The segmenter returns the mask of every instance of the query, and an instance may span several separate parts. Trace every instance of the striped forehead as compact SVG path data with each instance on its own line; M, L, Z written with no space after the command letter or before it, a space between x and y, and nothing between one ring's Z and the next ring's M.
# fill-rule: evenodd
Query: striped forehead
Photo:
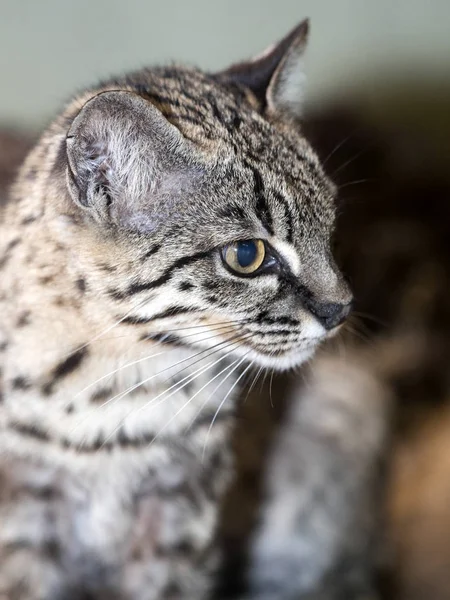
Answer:
M266 172L258 166L246 164L252 173L253 179L254 209L257 218L270 236L278 238L292 245L308 234L314 237L328 236L333 226L335 217L335 209L331 189L324 177L303 178L296 181L286 181L286 177L281 173Z

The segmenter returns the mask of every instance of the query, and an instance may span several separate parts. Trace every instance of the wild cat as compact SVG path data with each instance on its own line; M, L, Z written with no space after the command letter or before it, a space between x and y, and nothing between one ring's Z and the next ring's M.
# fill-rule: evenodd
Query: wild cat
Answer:
M335 218L335 191L300 129L303 74L301 65L308 29L306 21L261 57L213 75L182 67L144 69L88 89L72 101L45 132L25 162L1 218L1 321L2 401L0 405L0 598L33 600L122 598L133 600L172 598L199 600L210 594L216 561L214 538L219 505L232 473L230 439L239 389L253 366L283 370L300 364L312 356L318 344L336 331L350 311L351 294L333 260L330 244ZM249 579L250 597L324 597L324 583L339 564L341 545L329 546L329 528L320 533L294 528L305 552L278 539L275 555L267 542L278 529L270 511L282 497L271 489L262 528L255 539L254 563ZM353 524L345 482L354 490L365 480L359 470L335 488L339 503L308 498L325 516L331 515L338 538ZM273 452L272 467L286 457L284 442L299 421L321 431L323 412L305 412L306 400L293 415ZM316 437L317 473L326 473L327 456L335 461L341 445L323 443ZM270 575L266 565L298 568L307 579ZM304 473L289 481L302 495L310 484ZM334 582L326 597L341 597L344 588ZM332 510L339 505L347 510L343 523ZM304 505L298 493L292 520ZM320 393L311 405L322 407ZM293 435L304 445L305 434ZM367 589L358 579L355 589ZM350 467L344 459L338 469Z

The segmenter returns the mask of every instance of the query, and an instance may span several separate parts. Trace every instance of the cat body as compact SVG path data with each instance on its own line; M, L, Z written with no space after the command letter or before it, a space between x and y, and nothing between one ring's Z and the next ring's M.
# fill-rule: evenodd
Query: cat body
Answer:
M298 85L302 78L300 66L307 28L304 23L261 58L213 76L180 67L144 70L103 84L80 95L56 119L26 159L1 218L1 318L2 402L0 406L0 596L19 599L118 598L145 600L176 598L199 600L209 593L216 557L214 539L220 502L232 474L230 437L239 387L253 366L283 370L303 363L348 315L351 295L333 260L329 242L334 228L334 189L298 126Z

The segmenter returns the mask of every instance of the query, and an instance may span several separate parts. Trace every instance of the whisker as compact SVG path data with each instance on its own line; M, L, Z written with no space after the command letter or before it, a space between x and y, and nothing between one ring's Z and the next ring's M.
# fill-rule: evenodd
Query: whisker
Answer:
M244 404L245 404L258 379L263 370L264 367L260 366L260 367L255 376L252 383L249 388L246 395L244 400Z
M219 349L212 352L212 354L216 352L220 351L220 346L240 337L241 337L241 333L230 340L224 340L215 345L210 348L205 349L186 358L179 361L173 365L168 366L157 373L152 375L138 383L131 386L128 389L113 397L111 400L124 397L139 387L152 380L156 377L165 372L187 361L202 355L214 349L219 347ZM193 363L180 370L177 374L181 372L186 368L188 368L192 366L201 360L206 357L202 357Z
M353 131L353 132L349 134L335 146L331 152L322 160L322 165L325 166L328 161L335 153L337 151L355 135L356 131Z
M209 324L209 323L195 325L191 325L184 327L166 328L159 326L154 329L147 329L147 326L145 326L145 332L150 334L155 333L177 333L180 331L203 328L209 327L207 328L213 329L218 326L234 325L238 325L245 324L251 321L251 319L243 319L239 320L231 320ZM134 325L136 326L131 326L132 331L128 333L110 337L108 338L102 338L105 340L115 339L119 339L124 337L128 337L136 334L136 330L132 329L134 327L143 327L139 325ZM157 323L158 321L154 322Z
M348 182L345 183L338 186L339 190L341 190L347 187L359 184L367 183L369 182L373 183L376 179L366 178L365 179L361 179Z
M185 429L185 433L190 429L206 405L211 399L217 391L225 382L242 362L238 357L230 366L236 365L237 362L240 361L238 365L220 381L218 385L214 389L208 397L203 403L192 420ZM248 353L246 353L245 358Z
M190 383L196 379L202 374L211 368L216 364L228 357L232 350L229 351L229 352L215 361L212 361L205 366L201 367L194 372L187 375L181 380L177 382L137 409L130 410L115 429L107 436L103 442L102 446L117 432L129 416L134 413L135 415L145 409L152 405L154 408L171 397L176 393L180 391ZM166 394L172 390L174 390L167 397ZM160 401L154 404L157 399Z
M202 456L202 463L204 460L205 452L210 433L220 411L226 401L239 382L245 374L251 367L255 361L252 361L244 370L236 380L219 405L213 417L210 425L207 432L203 449ZM233 369L237 369L242 363L245 359L245 355L240 361Z
M346 161L336 169L334 171L331 176L333 178L340 172L356 160L361 156L365 154L371 148L364 148L358 152L353 156Z
M207 349L203 350L164 368L155 374L131 386L124 391L108 399L99 406L84 414L83 419L77 423L71 431L71 434L78 429L86 420L91 414L100 410L106 406L116 402L144 384L158 376L162 373L178 366L178 365L197 357L211 350L215 350L209 354L214 354L233 344L237 343L241 337L240 334L229 340L224 340ZM191 367L207 357L202 357L178 371L175 375L177 375L187 368ZM123 418L125 419L135 410L133 409ZM191 376L193 374L189 374L187 377ZM177 384L181 384L180 380Z
M216 379L232 367L237 363L239 359L237 359L228 365L217 374L205 384L192 396L191 396L187 402L183 404L181 408L175 413L158 433L154 437L149 446L154 443L159 436L170 424L182 411L186 407L208 386ZM200 413L205 404L204 402L201 407ZM196 419L199 413L196 414ZM192 421L191 423L189 426L192 426ZM212 397L210 396L208 400Z
M81 390L75 394L74 398L78 397L82 394L89 389L107 378L112 376L122 370L143 362L150 359L173 351L175 349L171 348L163 351L148 355L127 363L102 376L95 381L86 386ZM209 329L207 333L212 333L212 335L205 338L201 338L198 342L206 341L209 339L213 338L218 330L228 329L233 330L233 325L225 325L213 329ZM184 336L188 338L199 334L197 332Z
M269 385L269 396L271 407L274 408L274 405L272 395L272 388L274 373L274 369L272 369L271 372L270 380Z
M375 323L384 327L388 327L388 323L384 320L378 318L371 314L359 311L352 311L352 316L359 317L373 321Z

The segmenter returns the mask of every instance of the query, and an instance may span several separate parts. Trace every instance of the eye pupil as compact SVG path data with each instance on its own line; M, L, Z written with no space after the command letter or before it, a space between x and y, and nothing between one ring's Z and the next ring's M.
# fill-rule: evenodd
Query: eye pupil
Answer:
M262 239L251 239L249 240L243 240L232 243L222 249L222 258L227 266L235 273L241 275L249 275L257 272L259 268L263 265L266 254L265 245Z
M239 265L244 268L249 267L255 260L257 256L257 248L255 242L252 240L248 240L246 241L242 241L238 243L236 255Z

